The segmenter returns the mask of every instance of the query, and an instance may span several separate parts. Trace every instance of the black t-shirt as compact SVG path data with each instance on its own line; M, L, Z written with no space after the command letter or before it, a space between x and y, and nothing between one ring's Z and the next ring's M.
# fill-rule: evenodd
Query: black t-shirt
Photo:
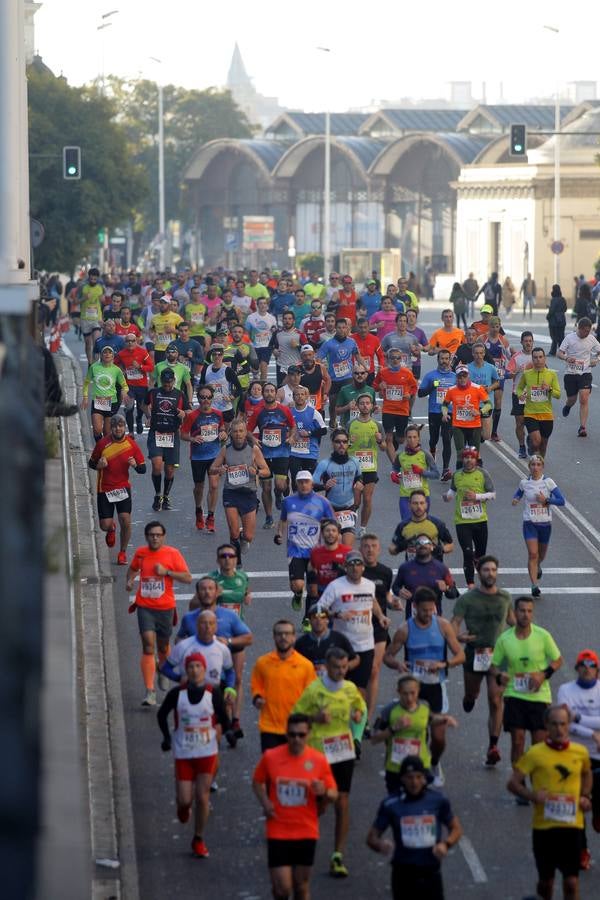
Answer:
M304 634L297 639L295 645L295 649L302 655L312 662L318 675L323 673L325 666L325 657L328 650L332 647L340 647L346 651L350 660L354 659L357 655L349 641L344 635L336 631L330 631L317 641L311 632Z
M376 592L376 598L381 608L383 614L387 615L387 595L390 590L393 579L393 570L382 563L378 563L374 566L365 566L363 575L375 584Z
M181 422L177 412L182 409L187 410L191 408L187 397L182 391L175 388L169 391L156 387L146 393L145 404L150 406L150 430L162 433L170 433L178 431Z

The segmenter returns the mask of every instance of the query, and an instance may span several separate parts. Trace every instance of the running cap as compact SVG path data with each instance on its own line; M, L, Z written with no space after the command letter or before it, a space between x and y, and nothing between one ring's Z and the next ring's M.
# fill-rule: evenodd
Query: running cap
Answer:
M376 285L376 281L373 279L368 279L366 283L367 286L372 284Z
M302 470L297 473L296 477L296 481L301 480L313 481L313 476L311 472L307 470Z
M107 352L109 352L114 355L114 350L111 345L106 345L101 349L100 354L101 355Z
M169 351L174 351L179 352L179 350L177 344L173 342L168 345L166 349L167 353Z
M191 662L200 662L206 670L207 665L205 657L202 653L198 652L192 652L185 657L184 667L187 669L188 664Z
M160 376L161 381L171 380L171 381L175 380L175 374L171 368L167 367L161 371Z
M457 375L461 374L465 374L470 375L468 367L461 365L457 367L456 372Z
M420 534L413 543L416 545L421 545L419 546L429 545L433 546L433 540L429 536L425 534Z
M300 374L302 373L302 369L300 366L296 365L292 365L288 367L287 374Z
M408 756L404 758L399 771L400 776L416 772L426 775L426 769L422 760L416 756Z
M590 661L594 663L597 667L600 666L600 661L598 656L593 650L587 649L583 649L578 655L576 661L576 667L582 663L586 661Z
M346 565L351 562L356 562L356 561L364 563L364 559L362 554L359 552L354 550L348 553L344 561Z
M479 455L477 448L473 446L465 446L461 454L463 459L467 458L471 458L478 459Z
M488 304L484 304L481 308L481 314L493 314L494 310L492 306Z
M309 344L308 343L303 345L302 346L300 350L301 353L310 351L314 353L314 348Z
M314 603L309 607L308 612L308 617L326 612L325 610L320 609L318 603Z

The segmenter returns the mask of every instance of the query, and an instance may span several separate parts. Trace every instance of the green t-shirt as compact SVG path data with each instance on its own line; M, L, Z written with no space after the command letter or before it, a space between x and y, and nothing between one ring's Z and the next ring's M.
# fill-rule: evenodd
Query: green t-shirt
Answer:
M166 368L170 368L174 372L175 378L175 389L182 390L182 383L189 384L191 379L189 368L185 364L177 362L175 363L169 363L167 360L157 363L153 372L153 377L156 384L160 386L160 373Z
M207 317L207 307L202 303L187 303L184 307L183 313L185 321L189 323L190 327L190 336L206 336L206 329L205 325Z
M299 329L302 321L306 318L310 316L312 311L310 303L305 303L301 305L295 304L291 306L290 311L294 313L295 321L295 326Z
M508 591L500 589L494 594L483 593L479 588L474 588L462 594L455 603L453 615L462 618L469 633L476 636L475 640L464 644L465 651L467 656L467 663L471 665L475 648L493 648L506 622L506 618L511 605L511 597Z
M258 282L253 286L247 283L245 290L245 294L250 297L255 301L262 298L270 299L270 295L268 290L262 283Z
M424 701L419 701L415 710L408 710L397 700L384 707L377 723L377 731L391 726L395 733L386 739L386 756L385 767L388 772L398 772L405 757L409 755L415 755L420 757L425 767L429 768L431 764L431 757L428 745L428 730L431 713L429 705ZM403 716L412 720L409 726L396 730L396 724Z
M514 627L502 632L496 642L491 665L499 667L506 665L510 681L505 691L505 697L509 697L536 702L551 703L551 691L550 684L546 679L537 692L528 691L526 673L541 672L552 662L558 659L561 654L554 640L548 631L532 623L529 637L522 640L517 638Z
M354 743L350 726L352 710L359 710L366 713L366 704L354 682L343 680L338 690L329 690L321 678L317 678L305 690L293 708L293 712L305 714L311 716L316 714L324 708L330 713L331 721L327 723L312 723L308 741L309 746L325 754L330 763L355 758Z
M79 293L80 301L80 316L83 321L102 321L102 299L104 295L104 289L102 285L98 284L93 285L85 284L81 288Z
M327 289L326 285L319 283L315 284L312 282L307 282L304 286L305 295L311 299L322 299L326 294Z
M107 366L98 361L90 365L84 381L84 395L87 396L88 387L91 387L91 394L92 398L109 398L111 404L117 402L117 392L116 388L118 384L127 391L127 384L123 372L118 366L111 364Z
M342 388L337 396L336 403L336 407L344 406L356 399L359 394L369 394L375 406L376 402L376 394L372 387L366 384L357 388L353 380L350 384L346 385ZM358 417L358 410L348 410L340 415L340 421L343 427L347 427L348 423Z
M237 569L233 576L229 577L224 576L219 569L217 569L208 573L210 577L214 578L221 588L221 593L218 598L219 605L226 606L234 611L243 619L244 605L244 599L248 590L249 584L249 579L247 574L241 569Z
M561 393L556 371L545 368L539 371L532 369L523 371L515 392L519 395L525 393L525 398L524 416L541 420L548 420L553 419L552 398L558 399ZM551 390L545 391L538 386L543 383L547 384Z
M381 425L371 418L365 423L358 418L351 421L348 429L349 433L349 455L355 457L360 464L362 473L377 472L378 464L378 455L379 445L376 440L376 436L379 432L383 439L384 433Z
M435 461L430 453L421 449L415 453L409 453L403 450L397 454L397 460L400 467L400 497L409 497L414 490L422 490L426 496L430 496L430 490L428 480L425 476L412 472L412 466L414 465L426 471L435 467Z
M487 502L483 500L467 500L464 495L468 491L472 491L477 494L490 493L494 491L493 483L488 473L479 466L473 471L468 473L461 469L456 471L452 478L450 488L455 494L455 507L454 520L455 524L472 524L487 521Z

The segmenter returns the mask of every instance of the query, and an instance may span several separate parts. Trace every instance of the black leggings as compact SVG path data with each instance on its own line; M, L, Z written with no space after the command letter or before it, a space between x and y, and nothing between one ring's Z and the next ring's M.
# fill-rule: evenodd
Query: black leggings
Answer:
M442 414L430 412L428 416L429 430L429 443L430 451L434 456L441 432L442 448L442 464L443 470L449 469L452 449L452 426L450 421L444 423L442 419Z
M456 525L457 537L463 553L463 570L467 584L474 584L475 564L478 559L486 553L488 537L488 523L486 521L470 524L460 523Z

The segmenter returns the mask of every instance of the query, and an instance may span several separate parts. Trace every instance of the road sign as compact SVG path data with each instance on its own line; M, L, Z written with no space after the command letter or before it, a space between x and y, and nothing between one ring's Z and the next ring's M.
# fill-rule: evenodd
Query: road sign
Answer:
M233 250L237 249L238 243L237 239L237 235L233 233L228 233L225 237L225 250Z
M551 250L553 254L559 255L564 251L565 247L564 242L557 240L552 242L551 246Z
M43 224L39 221L30 217L30 236L31 244L34 249L40 246L44 239L45 235L45 229Z

